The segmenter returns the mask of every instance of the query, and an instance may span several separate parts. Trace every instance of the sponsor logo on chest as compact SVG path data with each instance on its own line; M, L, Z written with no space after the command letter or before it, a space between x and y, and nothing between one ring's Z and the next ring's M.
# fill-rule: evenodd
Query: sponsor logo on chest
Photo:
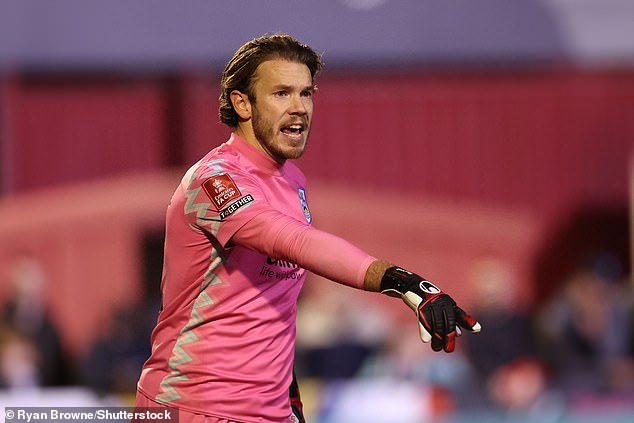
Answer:
M263 277L271 280L275 279L278 280L297 281L303 278L305 274L305 270L296 264L288 261L267 257L266 261L266 265L263 265L260 270L259 275Z

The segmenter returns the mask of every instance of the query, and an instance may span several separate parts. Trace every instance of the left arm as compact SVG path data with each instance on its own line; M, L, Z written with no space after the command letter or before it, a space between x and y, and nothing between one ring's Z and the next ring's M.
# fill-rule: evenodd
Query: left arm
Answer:
M324 231L320 230L274 210L268 210L260 213L245 224L235 233L232 239L232 243L248 247L277 259L283 259L294 263L314 273L339 283L359 289L364 289L365 276L368 268L375 259L346 240Z
M405 303L416 313L419 323L420 336L423 342L431 342L433 350L450 352L455 349L455 338L461 333L460 327L478 333L482 328L477 321L458 307L453 299L430 282L419 276L385 261L375 259L345 240L329 233L318 230L281 213L271 210L257 215L236 232L233 238L234 243L247 246L276 258L291 261L314 273L340 283L356 288L402 298Z

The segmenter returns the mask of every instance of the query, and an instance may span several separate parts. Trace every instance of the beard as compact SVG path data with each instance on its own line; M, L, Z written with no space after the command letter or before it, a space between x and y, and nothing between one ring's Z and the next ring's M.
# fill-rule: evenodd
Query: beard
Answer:
M305 149L311 127L307 124L304 132L305 136L303 141L299 144L295 146L286 143L286 138L275 125L268 121L260 114L255 106L252 111L252 126L255 137L272 158L279 162L282 162L287 159L297 159L301 157Z

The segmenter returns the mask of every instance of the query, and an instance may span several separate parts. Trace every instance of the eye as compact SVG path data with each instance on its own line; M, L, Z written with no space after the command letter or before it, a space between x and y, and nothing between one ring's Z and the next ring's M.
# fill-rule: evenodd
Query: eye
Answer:
M311 98L313 96L314 92L314 90L312 89L308 89L301 92L301 96L304 97Z
M288 92L285 90L280 90L278 91L277 91L273 94L277 97L284 97L288 96Z

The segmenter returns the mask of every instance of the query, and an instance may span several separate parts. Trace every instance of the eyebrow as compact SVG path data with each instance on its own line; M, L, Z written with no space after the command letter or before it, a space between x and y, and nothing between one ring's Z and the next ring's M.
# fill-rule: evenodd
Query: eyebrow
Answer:
M277 84L272 87L272 91L284 90L288 91L296 89L295 88L295 87L291 85L281 84ZM310 84L310 85L302 87L299 91L312 90L313 92L316 88L316 84Z

